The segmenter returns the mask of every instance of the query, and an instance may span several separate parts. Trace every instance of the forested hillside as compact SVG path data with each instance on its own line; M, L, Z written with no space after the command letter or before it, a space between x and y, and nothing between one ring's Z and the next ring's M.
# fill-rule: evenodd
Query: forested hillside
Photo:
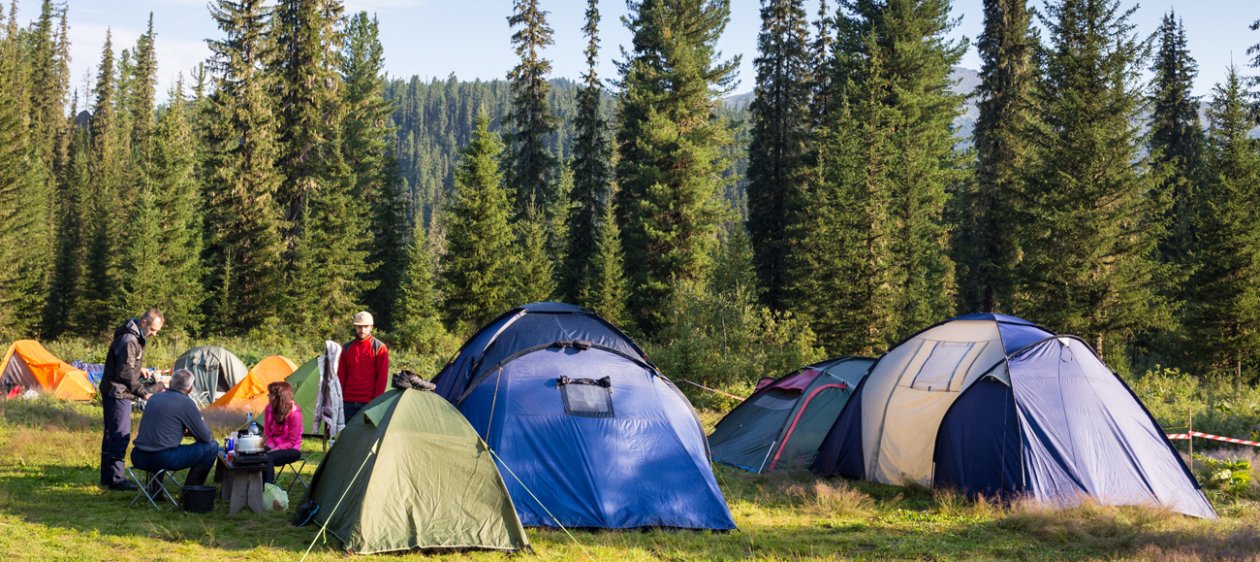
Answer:
M737 385L829 355L878 354L906 336L960 312L1008 312L1087 339L1121 372L1163 364L1246 382L1260 374L1260 214L1260 148L1253 139L1255 82L1239 67L1205 99L1191 94L1197 70L1181 21L1170 12L1158 29L1137 29L1118 0L984 0L984 31L972 41L956 37L956 7L948 0L848 0L807 13L803 0L763 1L751 94L733 93L739 60L716 49L730 19L729 0L632 0L622 21L606 22L590 0L583 21L585 70L577 77L554 76L549 59L553 32L544 0L517 0L503 10L516 64L491 81L386 77L378 21L369 13L348 14L339 0L213 0L205 15L218 26L206 63L191 69L164 96L155 91L161 33L152 24L133 46L103 41L91 83L73 89L68 67L73 7L44 0L33 21L17 21L16 1L0 22L0 263L0 335L7 337L103 336L126 317L155 304L168 312L169 332L316 341L344 334L351 313L367 307L393 346L443 358L480 324L518 303L560 299L590 307L638 336L667 373ZM632 38L624 45L601 45L599 29L624 25ZM981 55L978 73L958 68L969 48ZM615 58L615 76L599 76L600 60Z

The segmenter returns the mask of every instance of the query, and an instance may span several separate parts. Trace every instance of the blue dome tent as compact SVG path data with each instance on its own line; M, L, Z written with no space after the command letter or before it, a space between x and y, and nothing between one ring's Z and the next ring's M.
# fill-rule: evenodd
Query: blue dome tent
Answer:
M510 494L524 525L602 528L663 527L728 530L736 527L712 471L707 443L699 420L685 396L649 362L640 348L625 334L589 310L567 304L543 302L520 306L495 319L470 338L452 361L435 378L437 392L455 404L496 454Z
M811 469L820 476L839 476L889 483L956 488L972 495L1027 497L1050 505L1069 506L1087 499L1106 505L1152 505L1196 517L1215 518L1215 511L1157 423L1123 381L1107 367L1088 345L1074 337L1056 335L1023 319L997 314L970 314L928 328L886 352L870 370L824 440Z

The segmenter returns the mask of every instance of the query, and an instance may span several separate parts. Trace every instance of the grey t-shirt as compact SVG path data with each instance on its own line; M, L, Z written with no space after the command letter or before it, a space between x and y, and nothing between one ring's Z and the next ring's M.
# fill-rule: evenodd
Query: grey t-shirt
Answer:
M174 390L168 390L153 395L146 404L140 423L139 431L133 445L136 449L148 452L161 451L179 446L186 428L198 443L206 443L214 441L211 431L201 416L196 404L189 396Z

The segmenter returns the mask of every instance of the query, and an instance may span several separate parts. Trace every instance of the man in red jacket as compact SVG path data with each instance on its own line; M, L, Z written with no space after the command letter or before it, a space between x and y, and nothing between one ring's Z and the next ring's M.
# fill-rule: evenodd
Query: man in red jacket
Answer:
M342 388L345 418L347 422L362 408L386 390L388 383L388 350L384 343L371 335L374 324L372 315L364 310L354 315L353 322L357 338L343 346L338 365L337 375Z

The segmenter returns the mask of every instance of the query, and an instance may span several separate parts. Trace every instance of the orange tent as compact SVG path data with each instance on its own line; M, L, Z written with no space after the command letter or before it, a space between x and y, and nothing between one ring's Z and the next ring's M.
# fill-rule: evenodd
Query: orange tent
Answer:
M57 398L69 400L91 400L96 391L85 372L71 366L49 352L39 342L32 340L18 340L9 347L0 363L0 385L5 387L14 385L38 389L51 393Z
M271 383L285 380L297 367L291 360L279 355L273 355L263 359L251 369L244 379L212 403L209 407L251 412L257 415L262 413L268 402L267 386Z

